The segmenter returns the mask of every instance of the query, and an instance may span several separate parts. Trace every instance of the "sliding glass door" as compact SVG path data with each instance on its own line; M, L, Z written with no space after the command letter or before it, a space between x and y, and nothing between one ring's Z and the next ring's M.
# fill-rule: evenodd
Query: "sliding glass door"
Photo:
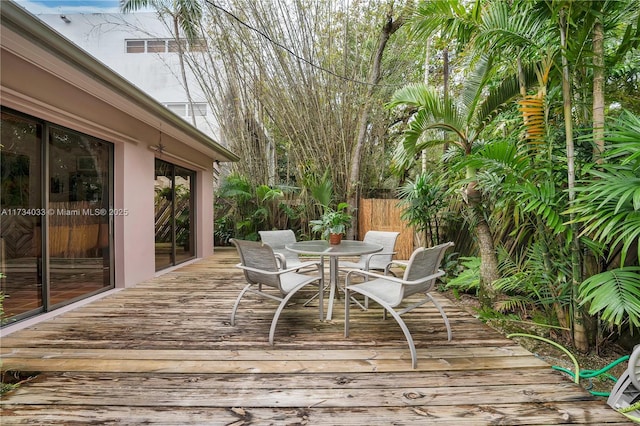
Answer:
M31 312L36 313L43 310L45 306L43 280L43 247L41 241L44 218L44 211L42 195L42 143L44 127L40 122L3 112L1 126L0 169L0 214L0 274L0 289L4 295L3 306L4 310L3 321L24 316Z
M48 134L49 180L49 195L48 210L56 213L48 216L48 238L50 303L55 306L95 293L111 285L111 262L109 238L110 219L109 212L110 208L111 156L110 144L87 136L50 125Z
M195 257L195 249L193 228L194 224L193 214L194 210L192 194L195 180L195 172L156 158L155 163L155 249L156 271L165 269Z
M2 324L6 324L42 312L46 312L113 287L112 236L109 212L112 201L113 146L107 142L27 116L2 109L2 146L0 152L0 173L1 177L0 208L0 290L4 295Z

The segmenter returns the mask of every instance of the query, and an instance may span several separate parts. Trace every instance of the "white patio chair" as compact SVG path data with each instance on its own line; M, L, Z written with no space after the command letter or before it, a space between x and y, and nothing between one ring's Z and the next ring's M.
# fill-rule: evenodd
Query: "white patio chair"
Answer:
M277 257L284 261L282 255L275 253L270 246L259 242L231 239L231 241L237 249L241 262L235 266L244 271L245 278L248 283L240 293L233 307L231 317L231 325L235 325L235 317L240 301L248 291L263 297L275 300L280 302L272 320L269 335L269 343L273 345L275 331L278 319L282 311L292 297L297 291L317 280L320 301L319 306L319 319L323 320L323 308L322 291L324 276L324 271L321 262L306 262L299 266L304 267L315 265L318 269L319 275L306 275L297 273L295 268L281 269ZM263 290L263 285L277 291L269 293Z
M295 268L299 269L298 265L303 264L298 255L286 249L285 245L297 242L295 234L292 230L288 229L289 230L281 230L259 231L259 234L262 242L271 246L274 252L283 255L285 260L282 266L284 268L282 269Z
M640 345L636 345L628 361L628 367L618 380L612 390L607 400L607 404L616 410L628 416L632 416L636 420L640 415Z
M356 262L344 261L339 261L339 268L342 270L358 269L367 271L374 270L386 272L388 265L392 262L395 251L395 245L400 232L378 231L369 230L364 237L362 242L376 244L383 246L382 251L370 254L360 256ZM368 298L365 297L363 305L355 299L352 300L364 310L368 309ZM393 272L390 273L395 276Z
M389 263L392 262L393 255L395 254L395 245L400 232L378 231L368 231L363 238L363 242L381 245L383 247L382 251L372 254L362 255L356 262L344 261L339 261L339 268L344 269L358 269L367 271L374 270L384 271Z
M381 305L384 309L385 319L387 311L392 315L401 327L410 348L413 368L417 368L417 356L415 346L410 331L400 316L428 302L432 302L441 314L447 330L448 340L453 339L449 321L442 307L429 293L434 286L436 279L446 273L439 268L446 250L454 244L449 242L430 248L418 248L412 253L402 278L398 278L369 271L359 270L353 270L349 271L346 278L345 295L345 315L344 336L349 337L349 301L351 292L359 293L371 299ZM425 293L425 298L397 311L393 308L401 306L407 297L418 293ZM350 284L356 275L367 277L369 280L359 284Z

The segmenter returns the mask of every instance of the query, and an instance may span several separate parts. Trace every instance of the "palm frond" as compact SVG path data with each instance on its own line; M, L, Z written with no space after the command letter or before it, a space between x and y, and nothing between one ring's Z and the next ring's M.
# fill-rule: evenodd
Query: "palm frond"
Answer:
M443 97L434 89L424 84L410 84L396 91L388 104L389 108L401 106L409 106L418 110L410 119L407 127L403 134L402 147L407 151L406 158L410 158L421 149L439 143L444 143L445 140L434 139L428 142L424 142L418 147L421 136L431 129L446 130L455 134L461 139L455 143L460 143L467 138L461 131L465 127L459 111L452 101Z
M178 0L174 2L175 9L174 13L180 27L189 41L197 40L200 36L199 25L203 15L202 6L201 1L185 0Z
M562 205L562 196L556 192L555 182L546 181L537 184L533 182L527 182L521 185L514 186L514 190L518 190L520 193L515 199L522 207L522 211L535 214L543 220L547 227L557 234L564 232L567 228L560 214L561 209L558 207Z
M640 162L640 116L636 116L628 111L623 111L618 120L607 132L607 139L612 145L605 155L609 160L620 159L621 164L625 165L629 164L636 168Z
M482 100L486 86L494 70L493 67L493 58L488 55L482 55L478 61L472 73L467 78L462 95L462 103L465 108L467 116L467 122L472 122L472 118L476 112L477 106Z
M461 0L441 0L439 1L424 1L419 3L410 19L410 27L412 32L415 37L425 40L440 32L443 38L455 43L460 46L466 45L471 39L479 23L479 11L482 3L476 0L469 11L466 8L469 2Z
M593 239L600 242L613 245L622 244L621 261L624 262L629 250L635 242L640 241L640 174L635 173L627 167L609 165L604 171L591 170L594 180L584 182L584 186L580 186L576 188L578 195L576 202L567 212L576 216L573 222L585 224L581 235L588 235Z
M503 314L513 312L519 312L526 313L528 310L528 302L531 301L527 298L522 296L508 296L508 297L499 301L495 303L494 308L499 312Z
M520 94L520 87L518 77L515 73L503 78L500 85L496 88L492 89L476 110L475 119L478 126L478 133L496 117L503 109L506 105ZM526 74L526 84L529 85L536 82L535 71L529 70Z
M617 326L622 325L626 318L635 328L640 328L640 266L634 266L615 269L595 275L585 280L581 285L579 289L582 305L589 305L589 314L594 315L600 312L602 320Z
M488 8L484 11L477 38L479 44L489 46L493 50L499 50L508 55L520 56L523 49L534 50L540 50L542 46L549 45L549 41L555 36L548 19L543 19L538 15L527 13L527 2L520 2L515 5L503 1L491 2ZM514 12L514 6L518 8Z

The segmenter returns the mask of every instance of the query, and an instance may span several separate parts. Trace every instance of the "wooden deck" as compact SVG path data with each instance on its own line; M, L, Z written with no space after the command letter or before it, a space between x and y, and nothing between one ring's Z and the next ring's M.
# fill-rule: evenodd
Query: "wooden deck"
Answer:
M418 349L418 369L412 370L409 350L399 326L391 319L383 321L377 308L364 312L354 308L350 339L343 338L343 310L339 303L332 322L318 322L317 306L303 307L299 303L286 309L281 317L273 348L268 343L268 326L276 305L270 301L258 302L252 295L241 304L236 328L229 325L230 307L245 281L233 265L238 261L234 250L218 250L214 256L2 338L2 369L39 372L36 377L2 399L1 425L26 423L43 425L85 423L112 424L231 425L262 424L337 425L435 424L456 425L479 424L629 424L625 418L542 361L439 296L452 322L453 341L447 342L446 331L436 310L428 304L406 316Z

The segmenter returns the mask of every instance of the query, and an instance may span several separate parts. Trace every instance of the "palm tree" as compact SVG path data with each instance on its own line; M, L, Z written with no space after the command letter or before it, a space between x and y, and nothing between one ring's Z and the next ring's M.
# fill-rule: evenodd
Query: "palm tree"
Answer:
M200 21L202 17L202 9L199 0L121 0L120 6L122 13L128 13L141 9L150 7L156 10L160 16L168 15L172 17L173 33L176 41L179 58L181 77L189 105L193 125L196 126L196 120L193 111L194 106L188 83L184 58L184 53L185 46L181 39L181 30L187 41L192 44L196 43L199 38L198 30Z
M388 106L392 107L405 106L415 110L403 135L395 157L396 161L403 169L407 169L417 153L429 147L449 143L458 147L466 157L470 155L474 146L481 138L483 132L505 105L519 95L519 84L517 74L504 78L501 84L494 88L490 86L493 68L491 58L485 57L479 61L478 67L472 76L466 80L463 96L459 97L456 102L423 84L412 84L397 90ZM497 294L491 285L499 277L497 257L493 237L482 202L482 193L478 190L476 182L476 168L471 164L466 167L466 186L463 192L463 198L470 208L474 221L476 236L482 261L481 270L482 285L479 294L484 305L491 306ZM419 137L430 130L446 130L446 136L422 141ZM530 74L527 79L534 80Z

